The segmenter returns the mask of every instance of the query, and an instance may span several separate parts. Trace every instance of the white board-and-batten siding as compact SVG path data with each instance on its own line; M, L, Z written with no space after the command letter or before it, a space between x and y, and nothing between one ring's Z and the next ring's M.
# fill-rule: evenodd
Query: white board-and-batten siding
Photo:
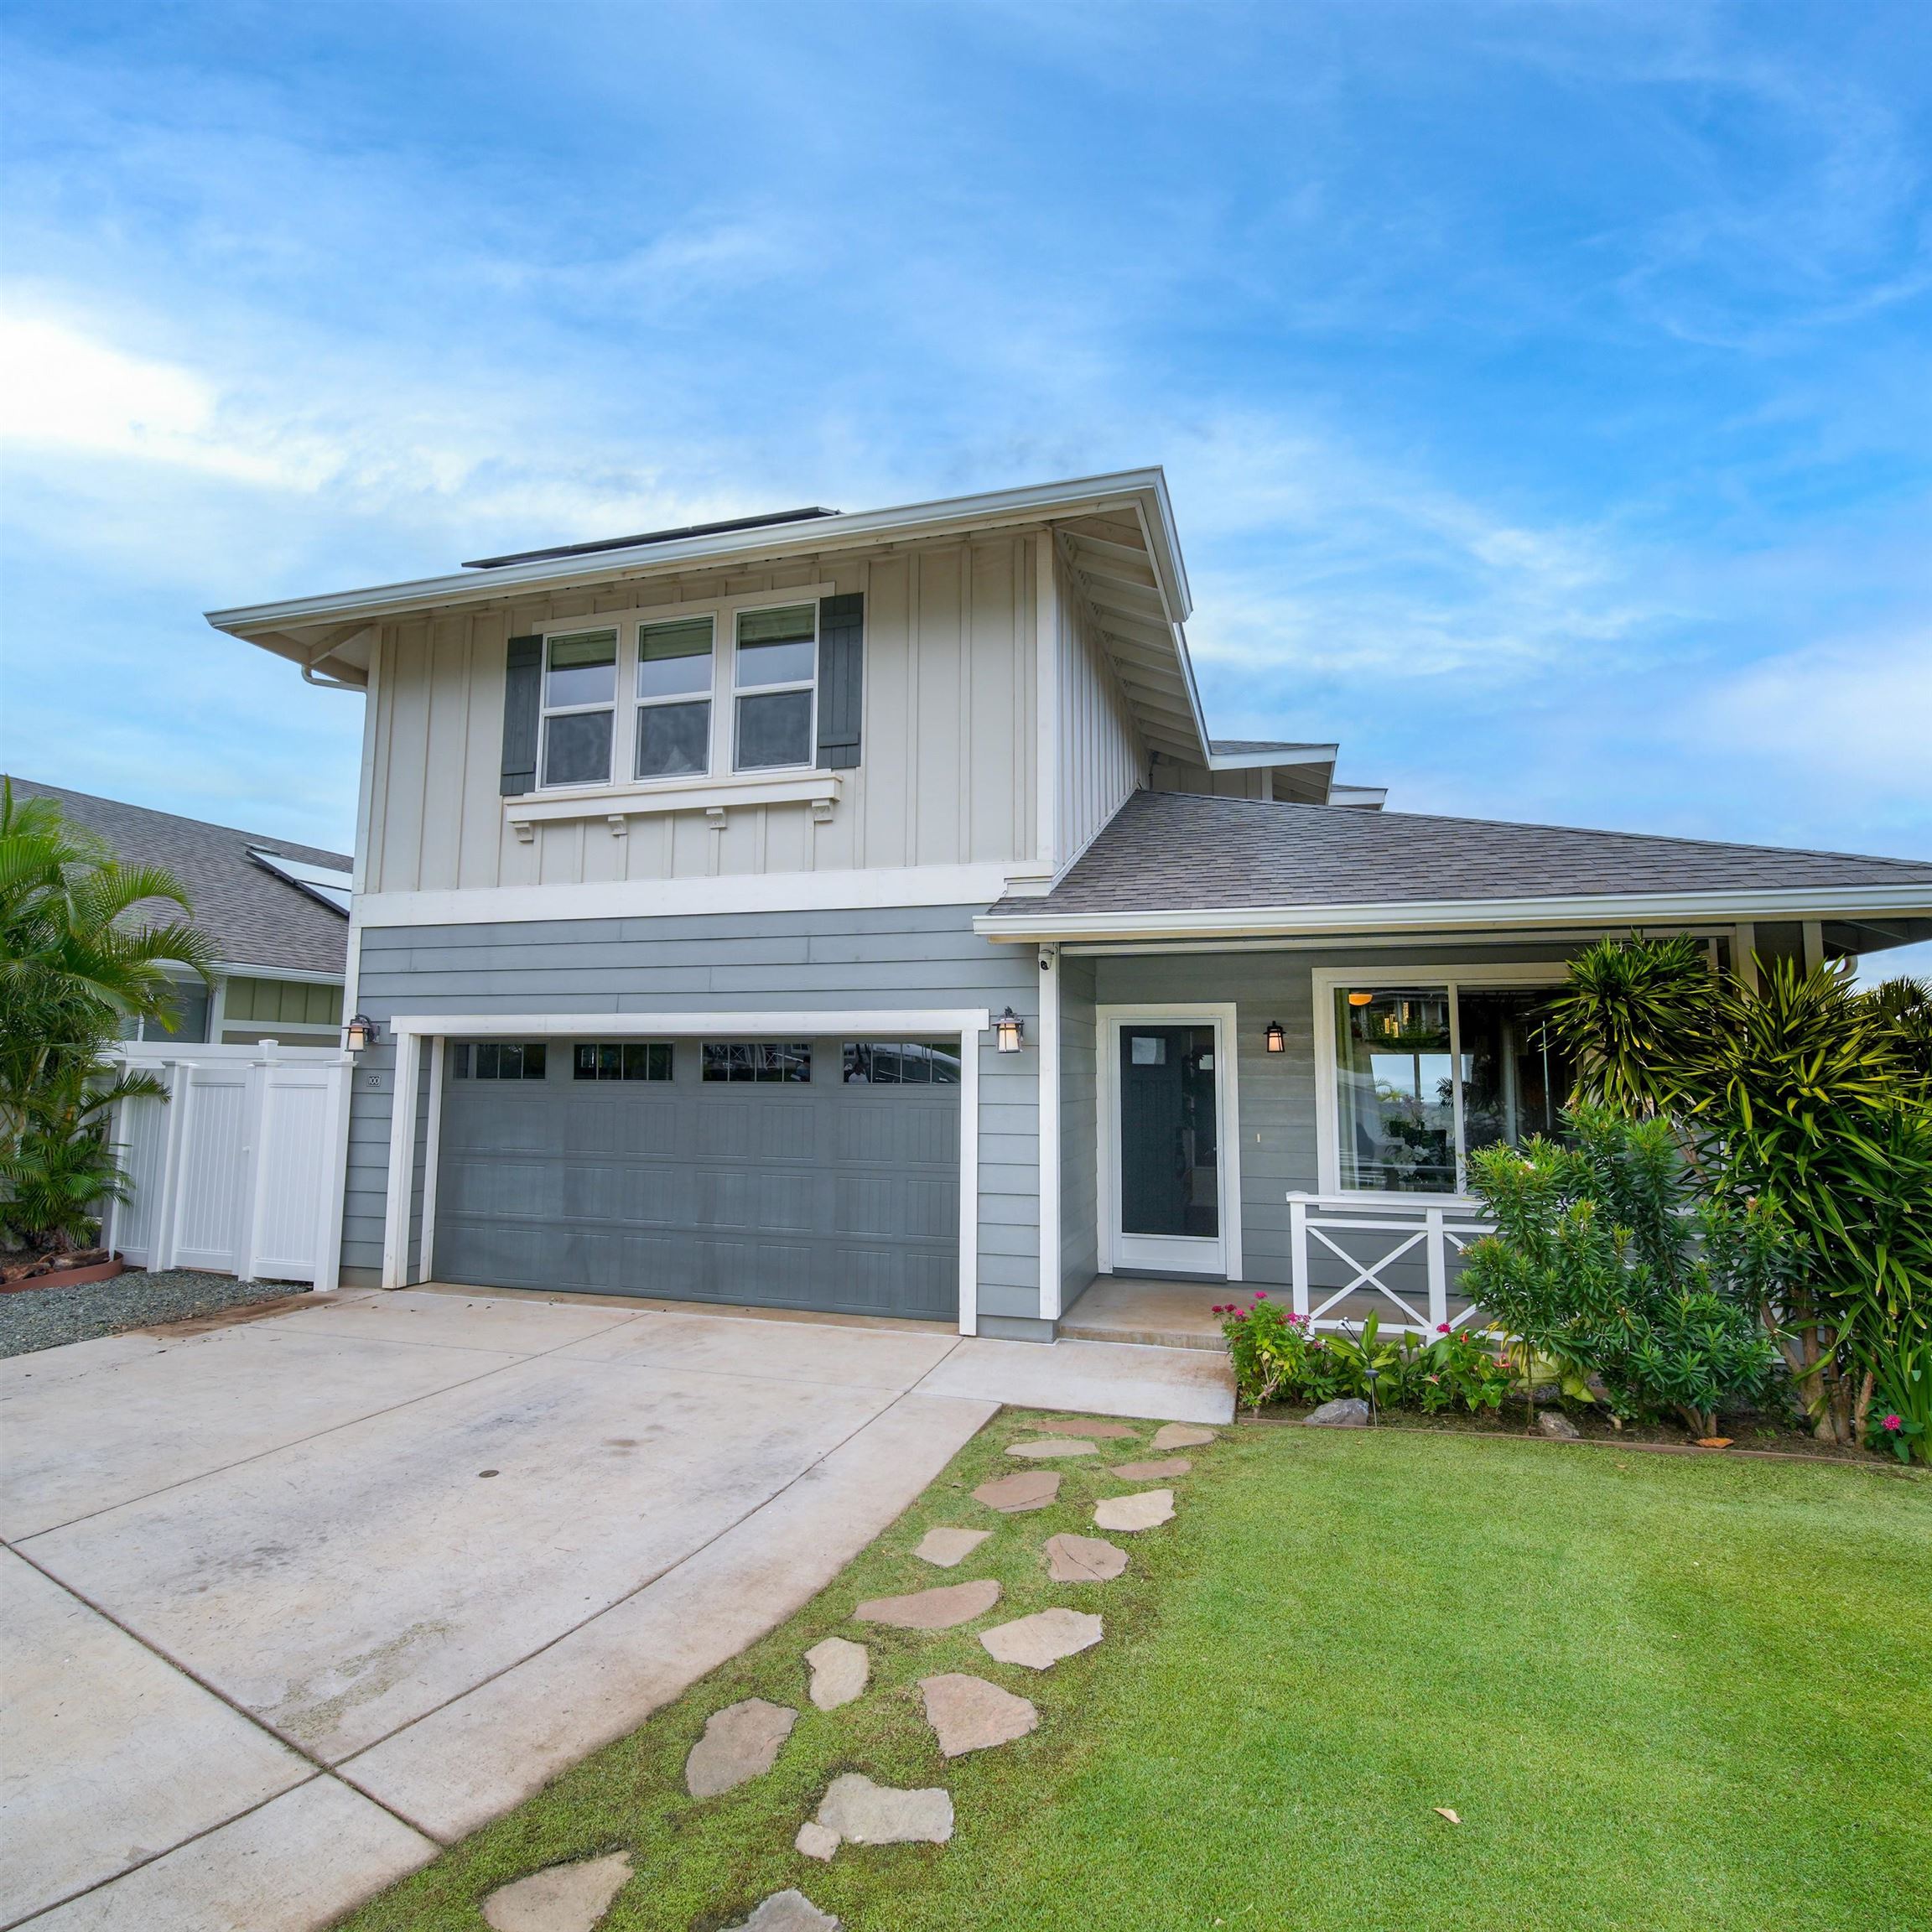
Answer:
M754 571L692 573L423 617L382 627L375 688L365 891L374 894L1037 860L1034 569L1040 547L1029 532L1000 533L974 541L936 542L854 555L805 556ZM535 825L527 843L510 826L500 791L506 642L509 638L572 622L794 591L805 595L862 593L865 599L863 739L860 766L841 774L842 793L828 821L816 821L808 802L731 808L720 833L696 808L631 817L626 836L615 837L603 817Z
M1148 759L1124 689L1102 641L1094 631L1064 564L1057 556L1057 768L1054 854L1056 871L1062 870L1077 859L1147 776Z

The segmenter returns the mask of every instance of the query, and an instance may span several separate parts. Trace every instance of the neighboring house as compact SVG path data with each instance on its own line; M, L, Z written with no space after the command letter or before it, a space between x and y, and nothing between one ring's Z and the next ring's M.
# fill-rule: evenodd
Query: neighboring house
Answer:
M340 1045L352 860L347 856L13 777L15 797L53 798L70 821L102 837L124 864L164 866L184 885L191 902L193 922L212 940L216 958L211 987L195 976L179 977L175 1029L130 1025L131 1036L188 1043L252 1044L268 1038L289 1046ZM176 908L157 903L159 917L179 917Z
M1337 782L1334 745L1211 740L1182 636L1190 598L1162 475L1146 470L855 516L813 511L483 560L447 577L213 613L216 626L298 662L309 679L367 691L349 1000L387 1028L356 1078L343 1246L345 1279L594 1291L954 1319L965 1331L1041 1340L1100 1271L1286 1283L1307 1237L1291 1193L1339 1197L1399 1217L1457 1203L1470 1147L1550 1125L1565 1082L1539 1020L1568 957L1604 932L1691 932L1720 969L1858 953L1932 935L1932 864L1381 813L1381 792Z

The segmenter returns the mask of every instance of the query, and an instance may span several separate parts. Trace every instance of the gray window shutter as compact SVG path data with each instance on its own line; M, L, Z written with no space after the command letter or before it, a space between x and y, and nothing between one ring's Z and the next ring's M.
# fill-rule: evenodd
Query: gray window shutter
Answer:
M863 691L864 594L855 593L823 599L819 605L818 766L822 769L850 769L860 765Z
M500 795L510 797L535 790L540 717L543 641L542 636L511 637L507 645Z

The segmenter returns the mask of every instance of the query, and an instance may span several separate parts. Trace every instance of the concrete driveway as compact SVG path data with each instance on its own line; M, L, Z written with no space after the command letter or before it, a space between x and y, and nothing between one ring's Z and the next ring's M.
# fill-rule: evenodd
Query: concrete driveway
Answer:
M418 1291L322 1297L290 1313L195 1333L128 1335L0 1362L0 1540L8 1699L0 1742L0 1926L306 1932L419 1863L643 1718L803 1603L901 1512L1003 1400L1200 1420L1226 1419L1224 1372L1212 1357L1156 1349L967 1342L937 1329L771 1320L577 1301Z

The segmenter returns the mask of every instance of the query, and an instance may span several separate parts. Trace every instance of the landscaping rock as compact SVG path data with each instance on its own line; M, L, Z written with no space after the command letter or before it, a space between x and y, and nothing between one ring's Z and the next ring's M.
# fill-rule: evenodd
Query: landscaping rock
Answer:
M999 1601L1002 1588L996 1580L982 1579L889 1598L872 1600L859 1604L854 1614L858 1620L915 1630L937 1630L953 1628L985 1613Z
M1094 1455L1098 1453L1097 1443L1084 1438L1056 1437L1008 1445L1005 1452L1007 1455L1036 1460Z
M977 1676L948 1673L920 1680L927 1720L936 1734L942 1753L948 1758L1009 1742L1033 1731L1040 1722L1037 1709L1029 1701Z
M820 1805L817 1823L844 1841L864 1846L911 1842L947 1843L953 1832L953 1815L951 1796L943 1789L901 1789L878 1785L865 1775L849 1772L834 1779Z
M827 1863L832 1859L841 1841L838 1833L809 1820L802 1826L795 1839L795 1849L803 1855Z
M1093 1521L1098 1528L1117 1532L1137 1532L1170 1520L1174 1515L1172 1491L1164 1488L1141 1492L1103 1500L1095 1505Z
M620 1852L587 1861L551 1867L496 1889L482 1902L482 1916L493 1932L592 1932L632 1872L629 1853Z
M1127 1552L1102 1539L1062 1534L1049 1539L1045 1546L1051 1579L1058 1581L1107 1581L1119 1576L1127 1566Z
M1046 1670L1063 1658L1098 1644L1104 1637L1103 1620L1098 1616L1054 1607L980 1633L980 1643L996 1660L1037 1670Z
M747 1919L724 1932L837 1932L840 1921L834 1916L820 1911L797 1889L789 1889L765 1898ZM833 1838L833 1847L836 1849L837 1839Z
M1055 1420L1039 1424L1040 1433L1104 1439L1126 1439L1136 1436L1138 1430L1118 1422L1085 1420Z
M1156 1480L1186 1476L1192 1469L1192 1462L1182 1457L1132 1462L1114 1467L1112 1474L1126 1480Z
M1062 1478L1057 1472L1040 1471L1021 1472L984 1483L973 1491L975 1499L1002 1513L1023 1513L1046 1508L1055 1501Z
M716 1712L708 1722L704 1735L692 1749L686 1764L686 1782L692 1797L701 1799L721 1794L770 1770L798 1716L794 1710L752 1698Z
M934 1566L952 1568L991 1535L990 1531L943 1527L929 1530L912 1555Z
M1156 1451L1166 1451L1207 1445L1218 1441L1218 1433L1215 1430L1185 1424L1170 1423L1160 1429L1153 1437L1152 1445Z
M870 1654L865 1645L834 1636L819 1642L804 1654L811 1672L809 1695L815 1707L829 1711L855 1700L863 1694L870 1677Z
M1304 1419L1305 1426L1328 1427L1366 1427L1371 1423L1368 1403L1359 1399L1349 1398L1333 1400L1322 1405Z
M1558 1410L1546 1410L1537 1416L1535 1425L1536 1433L1542 1436L1556 1440L1574 1441L1581 1439L1581 1433L1569 1417Z

